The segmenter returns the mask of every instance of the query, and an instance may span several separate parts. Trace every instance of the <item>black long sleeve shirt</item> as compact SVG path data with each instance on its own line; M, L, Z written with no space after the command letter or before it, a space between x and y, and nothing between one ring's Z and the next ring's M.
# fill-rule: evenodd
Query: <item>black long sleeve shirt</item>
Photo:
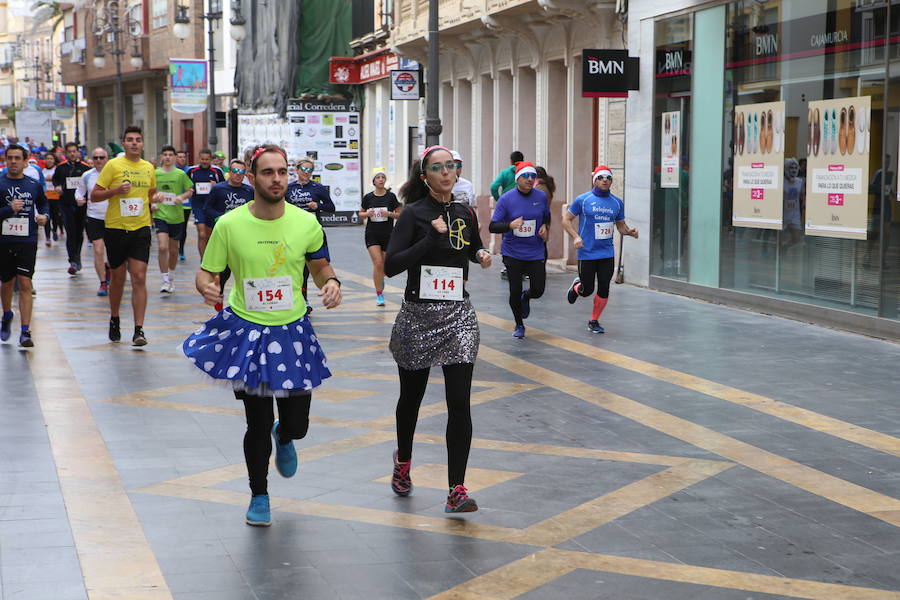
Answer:
M425 265L463 268L463 279L468 279L468 262L477 262L477 254L483 247L476 215L470 208L459 203L443 204L430 195L420 200L407 205L401 213L392 232L385 259L385 273L389 278L407 271L405 300L416 302L432 302L418 298L421 267ZM430 223L441 216L448 225L449 232L439 234ZM464 289L463 296L468 298L468 292Z
M57 165L53 178L52 183L61 190L60 198L64 203L75 204L75 193L77 185L72 181L73 185L68 185L70 180L80 179L83 174L92 168L91 166L82 161L67 161Z

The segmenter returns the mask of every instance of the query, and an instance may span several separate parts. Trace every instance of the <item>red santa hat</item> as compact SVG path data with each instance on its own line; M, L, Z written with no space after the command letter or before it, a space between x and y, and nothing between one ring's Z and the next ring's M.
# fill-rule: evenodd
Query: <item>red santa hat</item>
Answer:
M605 165L599 165L593 170L592 177L592 182L596 180L600 176L605 176L612 177L612 172L610 168Z
M521 176L528 173L537 174L536 170L532 162L526 161L520 161L516 163L515 175L515 179L517 179Z

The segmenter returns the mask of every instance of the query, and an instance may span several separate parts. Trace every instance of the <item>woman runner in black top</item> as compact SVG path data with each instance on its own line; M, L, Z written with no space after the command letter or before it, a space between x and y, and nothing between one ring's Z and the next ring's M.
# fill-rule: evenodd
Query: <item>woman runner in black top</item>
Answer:
M373 171L373 183L375 190L364 196L359 214L360 218L366 219L365 241L373 266L373 278L376 294L376 306L384 306L385 302L383 294L384 274L384 259L395 220L400 215L400 204L395 194L386 188L386 173L382 167L376 167Z
M448 411L447 437L449 490L445 513L477 511L477 503L467 495L464 480L472 433L470 402L472 374L480 340L477 318L464 286L470 261L480 263L483 268L491 266L491 254L483 248L476 215L468 206L452 202L452 189L456 181L456 165L449 150L442 146L431 146L422 155L420 171L412 173L402 191L407 202L392 233L385 261L385 273L389 278L406 270L407 278L403 304L397 315L389 347L399 368L400 394L396 411L398 448L395 452L392 488L398 495L407 496L412 488L410 476L412 445L419 410L432 365L443 368Z

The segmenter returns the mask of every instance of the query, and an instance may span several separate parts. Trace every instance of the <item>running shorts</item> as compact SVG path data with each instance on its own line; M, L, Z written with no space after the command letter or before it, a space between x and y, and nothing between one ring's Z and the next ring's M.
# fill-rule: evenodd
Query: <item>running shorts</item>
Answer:
M2 243L0 246L0 281L5 282L13 280L16 275L21 275L32 279L35 270L37 247L37 243Z
M150 227L143 227L133 231L119 229L105 228L104 240L109 264L112 269L119 268L128 258L148 263L149 259L151 242L151 232Z

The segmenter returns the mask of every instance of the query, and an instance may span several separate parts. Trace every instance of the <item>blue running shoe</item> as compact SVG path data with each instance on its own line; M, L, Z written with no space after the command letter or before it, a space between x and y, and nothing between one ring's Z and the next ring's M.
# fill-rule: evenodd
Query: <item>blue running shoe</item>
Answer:
M378 294L376 297L376 305L379 306L385 306L385 300L383 294Z
M512 335L514 338L521 339L525 337L525 329L524 325L521 325L516 327Z
M576 301L579 295L576 288L580 282L580 278L576 277L573 281L570 287L567 292L567 300L569 304L574 304Z
M179 253L179 260L181 261L185 261L186 259L185 254L183 253Z
M11 326L13 318L13 311L4 312L2 317L2 321L0 321L0 341L6 341L10 338L11 334Z
M283 477L288 478L292 477L296 473L298 465L298 457L292 440L282 445L279 441L278 429L279 425L279 420L273 424L272 435L276 452L276 458L275 462L277 470Z
M23 330L20 335L19 342L19 346L29 348L34 346L34 343L32 339L30 330Z
M445 513L450 513L473 512L478 510L478 506L474 499L468 496L466 488L462 485L457 485L452 489L448 495L447 501L444 508Z
M268 495L252 496L246 515L246 524L253 526L264 526L266 527L271 525L271 513Z
M527 319L530 315L530 297L527 291L523 291L521 295L522 317L523 319Z
M601 334L606 333L604 329L597 320L591 320L588 324L588 328L592 333L597 334Z

